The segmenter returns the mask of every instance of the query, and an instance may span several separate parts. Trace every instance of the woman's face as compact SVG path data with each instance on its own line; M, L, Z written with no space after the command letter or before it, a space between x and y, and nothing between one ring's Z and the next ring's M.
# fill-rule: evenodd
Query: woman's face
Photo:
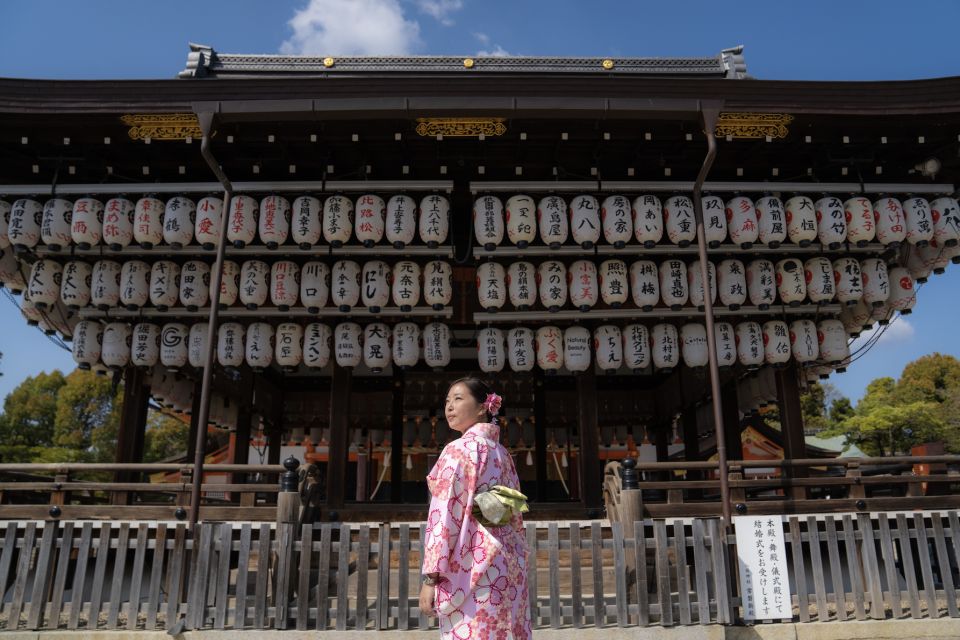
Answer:
M449 389L445 403L445 416L450 428L459 432L463 432L478 422L484 421L486 412L482 405L476 401L464 383L456 383Z

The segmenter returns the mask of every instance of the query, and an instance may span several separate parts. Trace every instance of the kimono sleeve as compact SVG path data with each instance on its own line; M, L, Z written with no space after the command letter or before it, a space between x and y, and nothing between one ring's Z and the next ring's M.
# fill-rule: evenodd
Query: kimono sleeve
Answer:
M458 549L466 518L471 509L476 481L475 464L465 450L455 446L447 446L427 479L432 496L429 509L424 542L423 574L438 573L448 578L460 570Z

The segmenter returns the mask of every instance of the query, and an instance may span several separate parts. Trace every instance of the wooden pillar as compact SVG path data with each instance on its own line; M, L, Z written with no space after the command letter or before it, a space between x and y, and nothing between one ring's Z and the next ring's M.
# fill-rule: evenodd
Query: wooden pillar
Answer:
M543 371L537 368L534 377L534 394L535 446L534 455L536 479L536 500L541 501L546 500L547 469L546 414L545 404L546 398L546 390L544 386L544 378Z
M196 451L196 441L197 431L199 427L198 423L202 384L200 380L196 380L194 384L192 396L191 415L190 427L188 439L187 460L193 461Z
M599 457L599 428L598 423L596 378L594 368L590 368L577 376L577 391L579 403L579 424L580 446L579 458L580 464L580 493L583 504L587 511L587 518L598 517L602 507L603 466Z
M123 399L115 456L115 463L138 463L143 461L145 430L150 391L145 371L131 366L126 369L125 375ZM114 482L135 482L139 480L139 474L132 472L117 472L114 477ZM126 492L111 493L112 504L129 504L130 495Z
M778 402L785 459L800 459L806 457L806 450L800 393L795 362L791 360L790 364L786 367L775 371ZM803 478L808 476L807 469L798 467L786 467L783 474L788 478ZM786 493L794 499L806 499L807 492L805 487L792 487Z
M654 436L654 440L657 462L667 462L669 458L669 438L671 431L671 425L669 421L661 421L656 428ZM669 472L659 472L657 475L659 481L665 481L669 479Z
M238 411L236 430L234 434L234 446L232 463L246 465L249 461L249 455L252 415L249 406L241 405ZM231 496L231 501L250 506L254 504L254 493L237 493ZM245 484L247 480L247 473L240 472L230 474L230 482L234 484Z
M405 378L399 368L395 367L394 378L392 388L392 410L391 415L392 423L390 461L391 503L402 503L402 494L403 458L402 454L403 444L403 418L404 408Z
M723 412L723 419L728 460L743 460L742 445L742 432L740 420L736 380L729 380L721 389L721 397Z
M351 381L352 370L335 364L331 384L330 417L329 422L330 428L329 449L327 471L327 505L330 510L342 509L345 499L345 481L347 463L349 436L348 438Z

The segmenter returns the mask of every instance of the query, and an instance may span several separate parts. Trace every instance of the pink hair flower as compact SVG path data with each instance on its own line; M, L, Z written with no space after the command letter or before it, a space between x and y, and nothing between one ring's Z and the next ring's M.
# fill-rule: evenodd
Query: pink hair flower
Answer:
M502 397L493 392L487 395L483 405L485 408L491 415L496 416L500 409L502 402Z

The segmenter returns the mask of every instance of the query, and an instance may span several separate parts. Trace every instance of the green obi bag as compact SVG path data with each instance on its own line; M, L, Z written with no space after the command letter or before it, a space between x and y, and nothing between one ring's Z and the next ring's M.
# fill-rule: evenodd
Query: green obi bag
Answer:
M471 513L479 523L487 527L505 525L509 523L514 514L528 513L527 496L516 490L500 485L495 485L491 490L479 493L474 496L474 505Z

